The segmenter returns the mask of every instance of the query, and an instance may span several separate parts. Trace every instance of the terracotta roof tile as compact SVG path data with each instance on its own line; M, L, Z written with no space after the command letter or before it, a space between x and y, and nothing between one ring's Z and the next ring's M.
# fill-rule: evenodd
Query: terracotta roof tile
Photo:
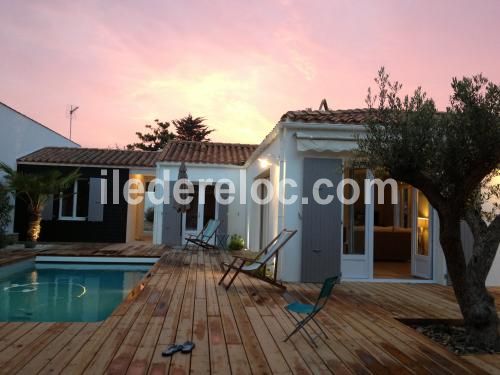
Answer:
M222 164L243 165L258 145L223 143L181 141L170 141L163 150L158 152L144 151L115 150L111 149L54 147L46 147L18 159L18 163L62 164L119 166L126 167L154 167L157 161L161 161L214 164Z
M159 161L179 162L183 161L189 163L224 164L239 165L243 165L258 145L230 143L198 142L183 141L170 141L161 153Z
M347 110L304 110L288 111L281 117L281 121L303 122L316 123L354 124L366 124L371 114L369 109L349 109Z
M135 151L106 149L86 148L46 147L18 159L18 163L44 163L67 164L92 165L126 166L135 167L153 167L160 156L160 152Z

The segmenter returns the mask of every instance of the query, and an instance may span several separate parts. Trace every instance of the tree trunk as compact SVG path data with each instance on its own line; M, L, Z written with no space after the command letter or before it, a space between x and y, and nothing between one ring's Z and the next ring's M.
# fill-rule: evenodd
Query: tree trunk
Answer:
M456 215L451 214L450 216L440 215L440 241L446 260L449 275L451 279L455 295L464 319L464 323L467 331L469 344L481 348L489 350L499 345L498 318L494 299L487 290L485 282L489 267L483 267L482 262L487 261L478 257L471 264L467 264L463 250L460 233L460 221L455 220Z
M41 210L38 210L34 209L36 210L31 210L28 224L27 235L27 242L36 243L39 237L41 229L41 221L42 217L41 214Z
M465 325L468 335L468 343L474 346L490 350L497 348L499 344L498 323L499 323L494 299L486 289L485 285L469 281L464 293L466 302L465 306L462 309Z

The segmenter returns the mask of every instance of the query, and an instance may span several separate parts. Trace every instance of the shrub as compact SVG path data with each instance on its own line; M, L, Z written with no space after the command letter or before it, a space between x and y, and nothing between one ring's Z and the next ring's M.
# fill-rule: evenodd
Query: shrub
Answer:
M7 243L7 239L5 235L5 229L11 220L10 213L13 207L10 202L10 197L7 189L5 189L3 185L0 184L0 248L6 247Z
M228 248L231 250L238 251L236 250L241 250L245 247L245 243L243 238L239 235L235 234L230 237Z

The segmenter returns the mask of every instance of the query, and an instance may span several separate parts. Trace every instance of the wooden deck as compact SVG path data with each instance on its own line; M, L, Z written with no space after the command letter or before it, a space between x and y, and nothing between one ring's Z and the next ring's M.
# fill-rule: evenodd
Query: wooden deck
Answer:
M318 348L313 348L302 334L297 334L288 342L283 342L284 337L292 328L292 321L282 308L289 299L313 300L318 292L318 286L310 284L289 284L287 294L283 295L277 289L242 275L228 291L216 284L221 274L219 263L227 254L217 252L175 251L145 246L134 253L152 250L164 253L139 295L122 303L107 320L99 323L0 323L0 374L47 374L102 374L161 374L214 373L256 374L359 373L365 374L438 373L450 374L473 373L500 373L500 355L458 357L401 323L396 318L441 318L456 319L460 316L450 288L434 285L363 283L343 283L334 289L334 296L323 312L319 314L319 320L327 330L330 339L318 339ZM192 354L176 354L171 359L161 357L161 351L171 343L181 343L191 339L197 344ZM127 252L127 245L113 245L117 253ZM496 289L497 303L500 298L500 291Z

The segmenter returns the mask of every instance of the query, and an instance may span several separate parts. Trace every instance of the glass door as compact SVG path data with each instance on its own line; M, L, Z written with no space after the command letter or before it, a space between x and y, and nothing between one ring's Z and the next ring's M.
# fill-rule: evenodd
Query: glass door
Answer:
M194 191L192 195L193 199L190 205L190 209L182 215L183 240L190 235L198 235L203 229L210 219L217 219L218 207L215 197L215 186L213 185L203 186L204 190L204 196L201 200L199 185L194 183Z
M343 204L343 228L342 272L342 276L346 278L370 278L373 272L373 266L371 260L373 237L372 229L373 225L373 202L365 203L365 179L373 179L372 173L365 168L345 168L344 177L353 179L359 185L359 198L351 204ZM347 199L353 197L353 189L351 185L345 185L344 190L344 197ZM371 197L373 197L373 186L371 186Z
M432 208L429 202L423 193L413 188L413 196L412 235L412 275L418 277L426 279L432 279L432 248L431 244L432 234L432 227L431 223L432 219Z
M196 236L202 229L202 220L200 220L200 213L202 212L199 208L199 186L194 184L194 189L193 194L190 194L193 198L190 204L190 208L184 213L182 215L183 239L188 236Z

